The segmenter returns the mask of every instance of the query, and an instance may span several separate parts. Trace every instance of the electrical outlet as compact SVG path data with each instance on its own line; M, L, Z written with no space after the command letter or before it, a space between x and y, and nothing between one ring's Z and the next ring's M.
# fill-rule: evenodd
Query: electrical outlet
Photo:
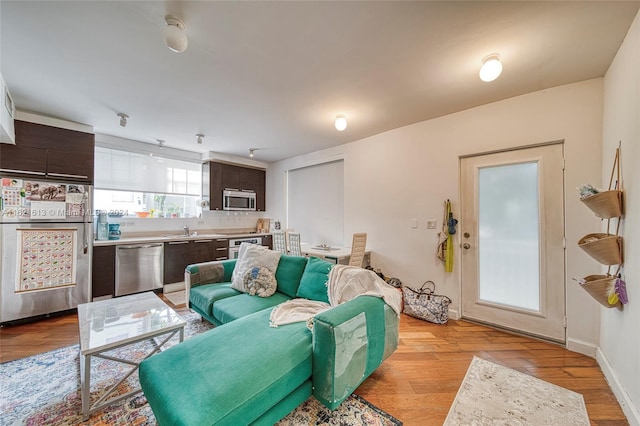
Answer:
M436 229L437 227L437 220L433 219L428 219L427 222L427 229Z

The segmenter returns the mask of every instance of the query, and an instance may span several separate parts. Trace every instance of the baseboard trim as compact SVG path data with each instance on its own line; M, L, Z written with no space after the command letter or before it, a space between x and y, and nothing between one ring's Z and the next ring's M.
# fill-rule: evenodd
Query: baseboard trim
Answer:
M566 348L571 351L583 354L592 358L596 358L596 354L599 348L594 344L575 339L567 338Z
M596 355L596 359L612 391L616 397L628 421L630 426L640 426L640 414L630 398L628 394L619 381L616 373L606 357L598 346Z
M459 313L457 310L449 309L448 314L449 312L449 318L453 320L459 320L460 318Z

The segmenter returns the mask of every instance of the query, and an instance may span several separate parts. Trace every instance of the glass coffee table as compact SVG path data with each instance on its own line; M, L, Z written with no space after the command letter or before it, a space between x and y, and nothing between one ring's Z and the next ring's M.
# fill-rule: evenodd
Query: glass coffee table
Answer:
M145 359L161 350L166 343L178 333L180 342L184 341L184 328L187 322L152 292L148 292L78 305L78 318L80 333L80 371L82 410L85 420L95 411L140 392L140 388L133 389L125 394L106 399L137 370L141 361L124 359L106 352L143 341L153 339L154 347L144 358ZM129 365L133 368L117 383L107 390L92 404L90 391L91 385L91 360L93 356Z

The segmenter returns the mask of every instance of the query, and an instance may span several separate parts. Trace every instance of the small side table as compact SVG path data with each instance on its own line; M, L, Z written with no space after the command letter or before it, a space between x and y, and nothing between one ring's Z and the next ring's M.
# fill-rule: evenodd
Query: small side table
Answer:
M128 360L104 354L108 351L150 339L154 339L155 348L145 356L145 359L162 350L163 346L178 333L180 342L184 341L184 328L187 322L152 292L138 294L78 305L78 318L80 333L80 371L82 410L85 421L95 411L140 392L140 387L122 395L107 399L114 391L138 369L140 361ZM91 404L90 388L91 384L91 360L93 356L130 365L132 369L117 383L103 393L95 403Z

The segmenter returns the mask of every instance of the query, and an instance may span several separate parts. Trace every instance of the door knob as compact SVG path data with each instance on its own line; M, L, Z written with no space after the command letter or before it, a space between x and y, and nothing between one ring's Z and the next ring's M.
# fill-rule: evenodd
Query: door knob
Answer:
M464 243L463 246L464 249L469 249L471 247L469 243Z

